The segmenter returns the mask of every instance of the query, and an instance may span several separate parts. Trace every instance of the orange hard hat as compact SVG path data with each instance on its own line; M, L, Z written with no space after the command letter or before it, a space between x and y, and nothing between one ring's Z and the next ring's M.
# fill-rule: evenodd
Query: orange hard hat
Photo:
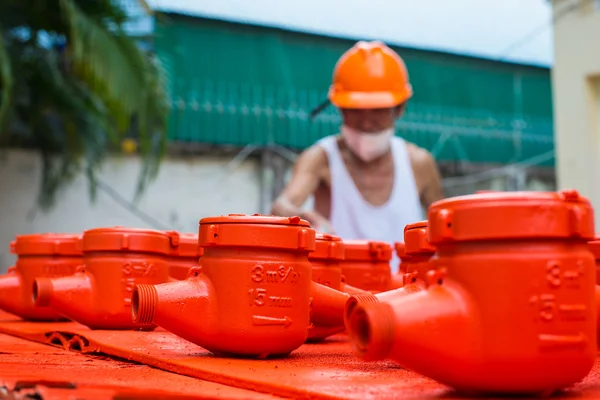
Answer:
M329 90L329 99L331 103L340 108L350 108L363 109L395 107L409 99L413 94L405 64L398 54L383 43L378 41L367 42L360 41L342 55L335 66L333 77L333 82Z

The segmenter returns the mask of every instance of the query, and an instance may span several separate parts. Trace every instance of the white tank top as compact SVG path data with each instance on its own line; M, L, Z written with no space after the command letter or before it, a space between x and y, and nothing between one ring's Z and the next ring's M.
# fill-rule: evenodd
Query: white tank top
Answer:
M394 179L392 192L390 197L386 203L380 206L375 206L367 202L360 193L348 171L341 156L337 142L337 136L333 135L323 138L316 143L327 152L331 179L331 213L330 218L335 234L346 240L374 240L388 242L393 246L393 242L404 241L403 233L405 225L424 219L419 197L405 141L397 136L391 138L391 149L394 166ZM399 261L395 253L391 265L394 274L397 270Z

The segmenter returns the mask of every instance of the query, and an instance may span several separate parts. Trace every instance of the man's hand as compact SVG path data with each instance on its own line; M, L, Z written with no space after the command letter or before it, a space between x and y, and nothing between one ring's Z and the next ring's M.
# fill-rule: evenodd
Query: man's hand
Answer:
M308 221L315 230L326 233L333 233L333 229L330 222L320 214L314 211L306 211L302 210L302 206L310 196L315 192L321 181L323 171L327 168L328 164L327 154L324 149L319 146L315 145L304 151L298 158L293 168L291 180L272 205L271 214L282 216L299 216Z
M300 216L308 221L313 229L320 233L335 234L335 232L331 224L331 222L316 212L312 211L303 211Z

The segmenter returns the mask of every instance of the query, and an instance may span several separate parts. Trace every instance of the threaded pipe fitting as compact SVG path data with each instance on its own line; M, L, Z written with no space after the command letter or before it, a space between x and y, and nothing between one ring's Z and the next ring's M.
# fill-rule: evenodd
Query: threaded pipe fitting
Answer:
M381 303L375 304L371 303L356 306L349 319L348 333L355 354L360 358L366 361L375 361L384 359L389 353L392 347L394 340L394 329L395 317L393 309L388 303Z
M32 299L34 304L39 307L46 307L50 305L51 298L53 293L53 285L51 279L47 278L38 278L33 282L32 295Z
M154 285L146 284L139 284L134 287L131 302L132 316L133 322L143 325L149 325L153 322L155 310L158 300L158 296L157 291Z
M350 317L356 306L364 304L375 304L380 302L377 297L370 293L361 293L359 294L355 294L351 296L346 302L344 310L344 323L347 329L348 327L348 322Z

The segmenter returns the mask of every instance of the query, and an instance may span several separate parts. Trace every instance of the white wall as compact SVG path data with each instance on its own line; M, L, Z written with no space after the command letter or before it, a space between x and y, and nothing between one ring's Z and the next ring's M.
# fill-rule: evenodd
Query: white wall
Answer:
M554 26L554 48L555 60L552 74L558 183L560 188L573 188L590 198L596 210L595 214L596 230L600 231L600 95L598 88L600 80L600 54L598 47L600 36L600 3L596 0L554 0L555 14L575 4L573 9L557 20Z
M9 242L18 234L54 231L59 232L76 232L95 227L122 225L131 227L148 228L152 226L121 206L105 193L99 190L95 204L91 204L86 179L81 175L59 195L56 207L46 214L41 213L35 206L41 172L41 162L35 153L13 150L0 154L0 273L13 262L14 258L9 252ZM205 156L187 160L165 159L157 179L147 187L144 196L136 206L169 228L187 232L197 232L199 219L206 216L233 213L254 213L259 211L260 184L259 165L253 160L246 160L233 171L226 169L231 158ZM126 157L107 160L99 177L129 201L133 199L140 163L137 157Z
M35 207L41 171L41 161L35 153L12 150L0 154L0 273L13 263L14 257L9 252L9 242L18 234L54 231L59 232L77 232L96 227L121 225L148 229L154 227L126 209L103 191L99 190L95 204L90 203L87 180L80 176L60 194L55 208L45 215ZM233 213L254 213L260 211L260 163L255 160L246 160L231 170L231 157L215 157L204 156L184 159L168 158L164 160L158 177L147 189L141 201L137 204L138 208L166 227L185 232L196 232L199 220L206 216ZM128 201L133 199L140 163L136 157L115 157L107 160L99 177ZM469 193L482 189L507 190L506 179L502 176L473 184L459 185L446 189L448 196ZM547 183L529 179L526 186L528 190L553 190ZM303 208L311 209L314 201L310 197ZM286 181L290 178L288 170Z

